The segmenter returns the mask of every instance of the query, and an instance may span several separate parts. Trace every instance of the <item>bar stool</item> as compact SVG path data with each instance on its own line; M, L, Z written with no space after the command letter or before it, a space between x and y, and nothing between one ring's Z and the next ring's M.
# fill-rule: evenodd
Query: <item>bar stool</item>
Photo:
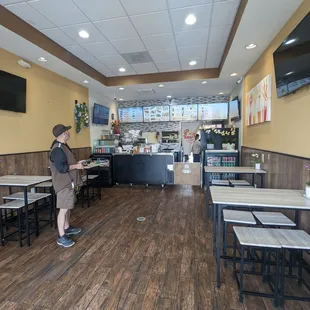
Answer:
M252 187L250 183L245 180L229 180L230 186L235 187Z
M271 229L272 234L278 241L282 247L282 263L280 285L280 306L284 306L284 300L287 299L303 301L310 301L310 297L295 296L289 295L285 295L284 287L285 285L285 268L288 267L291 269L291 266L287 266L285 256L286 258L286 251L290 252L297 251L298 253L298 257L297 262L298 272L296 277L298 281L298 284L304 284L310 291L310 286L304 279L302 276L303 258L303 251L310 251L310 235L305 232L306 231L300 230L276 229ZM290 271L288 277L292 278Z
M235 210L224 209L223 212L223 219L224 223L223 234L223 251L224 255L226 255L227 243L227 228L228 224L249 225L254 226L256 225L256 221L254 217L251 212L247 211L243 211Z
M296 227L296 224L292 221L286 216L280 212L270 212L254 211L253 214L264 227L271 227L269 226L278 227Z
M243 302L243 295L245 294L257 296L274 299L274 306L278 307L279 288L280 270L280 256L281 244L277 240L272 233L270 229L262 228L234 227L233 226L234 234L234 248L233 269L233 273L236 277L240 292L239 298L240 302ZM243 283L244 274L256 274L253 270L248 272L244 271L245 258L244 257L245 248L253 248L257 250L266 249L271 250L276 252L276 261L275 280L273 284L273 293L263 293L244 290ZM236 259L237 239L241 247L240 248L241 255L240 262L240 281L238 280L236 268ZM262 267L262 273L263 277L267 269L263 268ZM270 271L267 275L271 281L272 278ZM260 262L263 263L263 267L265 262Z

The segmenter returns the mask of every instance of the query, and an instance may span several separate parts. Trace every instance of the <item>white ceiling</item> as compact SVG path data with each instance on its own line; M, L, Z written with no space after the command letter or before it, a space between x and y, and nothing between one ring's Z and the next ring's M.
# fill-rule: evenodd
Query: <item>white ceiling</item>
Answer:
M249 69L302 2L302 0L249 0L244 14L219 79L208 80L208 84L202 85L200 80L194 81L173 82L165 83L165 88L159 88L157 84L149 84L125 86L125 91L119 91L118 87L107 87L5 28L0 25L0 47L59 74L82 85L82 81L87 78L90 82L87 87L103 96L123 98L124 100L155 99L166 98L167 94L174 97L216 95L220 92L230 94L233 89L238 78L246 74ZM207 28L196 29L178 32L171 32L140 37L123 38L83 44L75 44L80 40L70 26L65 26L49 28L50 21L37 12L36 19L31 15L37 26L43 25L41 31L48 35L96 69L106 75L115 76L120 65L126 67L131 74L164 71L175 71L188 66L184 60L190 59L194 52L198 60L203 59L205 49L204 40L205 36L209 36L208 51L212 57L207 57L206 64L207 68L214 61L220 62L224 46L219 37L224 36L226 27L217 26L216 29L220 36L213 35ZM92 0L92 3L108 3L105 10L94 9L87 12L88 17L86 22L88 29L96 29L93 35L98 37L105 36L94 23L89 22L88 18L94 19L101 18L123 23L124 17L127 21L125 8L130 12L134 10L145 15L151 6L153 11L164 12L168 10L160 11L167 1L159 0L122 0L122 4L115 0ZM133 47L138 47L142 40L146 50L149 50L154 63L129 66L115 48L129 50ZM226 4L231 1L193 0L169 0L170 14L176 8L183 8L190 5L194 7L219 4ZM0 0L0 4L5 4L19 2L16 6L24 5L33 12L34 1L22 2L15 0ZM89 1L81 0L75 0L74 6L78 5L84 12L88 7ZM72 0L39 0L34 2L53 3L56 7L56 2L73 4ZM155 89L155 94L140 95L135 91L139 89ZM257 43L257 48L249 51L244 48L248 43ZM37 60L40 55L48 59L48 63L42 63ZM121 37L123 32L116 29L113 35ZM230 77L231 72L238 72L238 77ZM28 9L21 9L23 15ZM224 15L225 10L221 8ZM261 16L264 16L263 23Z
M98 63L97 70L107 76L139 74L218 67L239 5L241 0L98 0L33 0L29 1L11 0L0 0L1 4L52 39L92 66ZM149 51L154 62L133 65L128 65L121 55L125 53ZM185 24L185 17L190 14L195 14L197 22L190 26ZM78 34L81 30L87 31L90 35L88 39L81 39ZM197 60L197 66L188 65L191 60ZM122 73L117 70L121 67L126 67L126 72Z

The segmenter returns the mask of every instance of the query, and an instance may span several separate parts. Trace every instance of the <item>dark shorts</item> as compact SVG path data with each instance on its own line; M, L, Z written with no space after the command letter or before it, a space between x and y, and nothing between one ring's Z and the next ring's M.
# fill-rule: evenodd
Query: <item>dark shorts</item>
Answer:
M70 188L64 188L57 193L57 208L62 209L73 209L75 204L76 197L74 189Z

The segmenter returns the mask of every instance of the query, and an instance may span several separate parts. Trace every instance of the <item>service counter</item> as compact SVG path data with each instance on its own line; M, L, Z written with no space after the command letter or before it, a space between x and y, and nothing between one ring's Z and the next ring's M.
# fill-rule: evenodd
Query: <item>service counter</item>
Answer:
M117 153L113 155L113 181L117 184L127 184L131 185L135 184L152 185L159 185L163 186L165 185L174 184L174 170L173 172L174 157L174 153L145 153L137 154Z

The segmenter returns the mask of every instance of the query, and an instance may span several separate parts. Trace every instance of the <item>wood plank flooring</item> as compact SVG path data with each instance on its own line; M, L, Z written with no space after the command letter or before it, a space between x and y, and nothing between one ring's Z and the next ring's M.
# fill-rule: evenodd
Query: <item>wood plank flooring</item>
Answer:
M92 204L91 208L77 208L73 211L72 224L83 227L84 231L81 235L74 238L77 242L75 246L68 249L60 248L56 243L57 232L50 228L45 228L38 238L33 237L31 248L18 248L17 243L13 242L0 249L0 309L61 309L154 310L196 310L208 309L212 310L241 309L246 310L261 309L273 309L271 300L246 295L243 305L239 303L237 286L232 277L231 267L226 268L222 264L222 289L216 289L215 259L212 254L212 225L206 220L204 208L204 194L200 189L189 186L176 187L156 188L128 187L106 189L102 190L102 200ZM310 309L308 303L287 302L286 309ZM259 281L249 280L249 285L262 291L266 288ZM135 221L138 216L147 217L144 222Z

